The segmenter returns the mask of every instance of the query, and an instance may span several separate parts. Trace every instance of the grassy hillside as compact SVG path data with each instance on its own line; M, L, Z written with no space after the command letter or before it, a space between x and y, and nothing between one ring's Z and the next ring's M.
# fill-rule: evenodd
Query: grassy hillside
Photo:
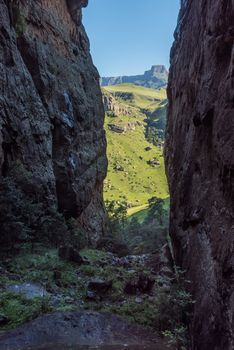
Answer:
M163 88L159 89L155 89L147 88L131 84L120 84L122 85L108 86L104 88L104 89L112 93L116 97L118 97L130 105L142 109L146 109L152 111L159 107L161 102L167 98L166 94L166 90Z
M130 116L121 116L115 117L106 115L105 126L107 134L108 146L107 150L109 162L109 169L107 178L105 182L105 187L104 192L106 200L125 200L133 207L129 209L129 216L140 210L145 209L149 198L153 197L164 198L168 198L168 190L164 167L163 152L162 148L154 145L146 140L146 110L153 112L161 106L164 102L166 97L166 93L165 89L155 90L128 84L105 87L105 89L112 93L119 103L123 103L137 108L138 114ZM141 122L134 129L123 133L114 132L109 129L108 124L125 125L130 122ZM148 164L153 161L157 164Z

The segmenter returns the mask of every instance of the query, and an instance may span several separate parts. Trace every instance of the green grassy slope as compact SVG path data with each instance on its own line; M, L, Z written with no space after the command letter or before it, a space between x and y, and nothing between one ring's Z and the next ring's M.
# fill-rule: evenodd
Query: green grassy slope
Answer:
M165 100L166 96L165 89L155 90L128 84L105 87L105 89L112 93L121 102L138 108L139 112L138 115L113 117L106 116L105 127L107 132L109 168L107 179L105 181L104 195L106 200L127 200L133 207L129 209L129 215L145 208L149 198L155 196L161 198L168 198L168 190L164 167L163 152L161 148L154 145L146 140L145 133L145 121L146 117L142 109L154 110L160 108L160 104ZM140 121L142 125L137 126L135 130L127 132L123 134L119 134L109 130L108 124L122 124L136 121ZM146 162L156 158L158 165L152 166ZM145 150L148 146L149 150Z
M103 88L108 91L117 97L122 97L124 101L128 104L138 108L150 110L152 111L159 107L160 103L167 98L166 94L166 90L163 88L159 89L155 89L147 88L131 84L119 84L121 85L109 86ZM127 98L128 97L133 97L131 99ZM126 96L126 100L124 97Z

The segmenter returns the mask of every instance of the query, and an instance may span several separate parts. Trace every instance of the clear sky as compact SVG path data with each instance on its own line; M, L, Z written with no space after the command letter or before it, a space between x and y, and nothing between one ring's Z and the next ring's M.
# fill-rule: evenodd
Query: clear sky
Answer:
M176 26L180 0L89 0L89 6L83 10L83 21L91 43L91 51L94 63L97 67L101 76L111 76L140 74L151 67L154 64L163 64L169 67L169 56L170 50L173 40L173 33Z

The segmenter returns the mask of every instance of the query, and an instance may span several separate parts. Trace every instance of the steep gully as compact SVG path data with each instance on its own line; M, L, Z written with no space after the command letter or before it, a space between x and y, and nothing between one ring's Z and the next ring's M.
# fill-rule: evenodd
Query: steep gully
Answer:
M0 0L0 111L1 115L0 126L0 176L6 179L14 167L18 167L26 175L30 174L30 185L25 177L23 187L20 181L16 184L46 209L57 207L66 218L75 218L86 232L90 241L94 246L105 231L106 217L102 195L102 189L107 167L105 134L103 129L104 113L98 73L93 65L89 50L89 42L81 22L81 7L87 5L88 1L78 0L39 0L35 1L25 0L14 1ZM7 350L33 348L49 349L58 348L61 344L62 349L84 345L101 349L118 348L122 347L132 349L157 347L158 350L166 349L165 342L147 331L109 314L72 313L68 314L62 313L44 316L13 332L7 333L0 337L0 349Z
M233 230L234 170L234 121L233 117L234 57L233 45L234 33L233 21L234 15L234 5L232 0L183 0L173 48L171 54L171 68L168 87L169 103L166 150L166 163L172 201L170 230L176 263L186 271L196 303L194 307L194 315L190 325L191 349L205 349L228 350L234 347L233 273L234 269L233 254L234 234ZM75 216L89 232L94 232L91 238L95 241L104 230L105 220L102 199L102 181L106 174L105 139L102 127L104 115L98 83L98 75L91 61L87 38L81 23L81 5L87 5L87 1L41 1L17 1L26 19L27 25L25 33L16 40L16 34L12 24L12 2L0 0L1 32L0 56L1 60L1 96L5 97L0 100L2 117L0 137L2 145L0 152L1 170L5 175L14 161L19 158L35 176L35 191L40 192L47 205L58 202L60 209L68 216Z

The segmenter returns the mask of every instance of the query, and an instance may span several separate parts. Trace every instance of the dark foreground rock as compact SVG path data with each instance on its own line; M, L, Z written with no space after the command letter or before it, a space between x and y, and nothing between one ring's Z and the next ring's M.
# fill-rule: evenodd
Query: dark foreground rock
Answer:
M176 263L187 271L187 278L191 280L191 288L195 300L193 317L190 328L192 349L206 350L210 349L227 350L234 348L234 195L234 31L234 4L232 0L183 0L177 29L175 33L175 42L171 54L171 67L168 92L169 100L169 112L166 139L166 163L171 197L170 234L172 238Z
M127 282L125 288L124 287L124 291L126 294L133 295L139 293L151 293L155 283L155 280L143 274L142 274L138 277L138 281L137 282L131 281Z
M97 243L97 247L98 249L113 253L114 254L121 258L122 257L126 257L128 254L129 256L129 250L126 244L116 239L114 239L111 237L102 237Z
M97 346L102 345L108 349L110 345L119 350L125 345L134 345L139 347L137 349L144 349L144 346L151 346L150 349L155 350L164 350L169 349L163 341L141 327L127 322L118 317L106 313L102 314L93 312L69 312L65 313L55 313L41 317L12 332L10 332L0 337L0 350L13 350L38 349L69 349L69 346Z
M88 287L89 290L95 292L99 294L104 294L108 292L112 287L112 280L108 280L108 281L96 278L96 279L93 280L89 282Z

